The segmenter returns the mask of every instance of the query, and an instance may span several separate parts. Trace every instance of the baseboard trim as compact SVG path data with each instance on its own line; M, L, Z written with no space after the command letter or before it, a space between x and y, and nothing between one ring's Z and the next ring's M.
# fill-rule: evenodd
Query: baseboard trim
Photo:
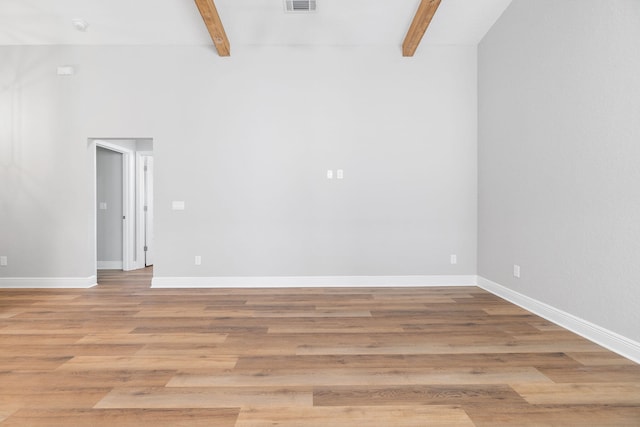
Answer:
M0 288L7 289L18 288L16 289L35 288L89 288L97 285L97 277L95 275L87 277L0 277Z
M122 270L123 268L123 262L121 261L97 261L97 269L100 270Z
M415 276L280 276L258 277L154 277L152 281L152 288L281 288L304 287L411 287L456 286L476 286L476 275L427 275Z
M477 282L479 287L521 307L573 332L610 350L637 363L640 363L640 343L630 339L559 309L512 290L478 275Z

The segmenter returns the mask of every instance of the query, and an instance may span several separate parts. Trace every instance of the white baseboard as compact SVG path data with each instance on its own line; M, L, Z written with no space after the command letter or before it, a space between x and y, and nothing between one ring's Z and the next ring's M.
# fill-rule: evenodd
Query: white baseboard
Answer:
M97 261L97 269L100 270L122 270L123 268L123 262L121 261Z
M635 362L640 364L640 343L632 340L609 330L544 303L519 293L485 278L478 276L477 281L479 287L488 291L533 313L569 330Z
M427 275L415 276L296 276L244 277L154 277L152 281L152 288L280 288L303 287L388 287L393 286L398 287L453 286L476 286L476 275Z
M89 288L97 285L97 277L95 275L87 277L4 277L0 277L0 288L17 288L21 289L28 288Z

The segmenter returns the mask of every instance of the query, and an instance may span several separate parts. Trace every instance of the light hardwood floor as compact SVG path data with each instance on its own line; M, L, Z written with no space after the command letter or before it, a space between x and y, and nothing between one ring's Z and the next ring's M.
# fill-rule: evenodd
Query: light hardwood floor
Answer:
M150 269L133 272L101 272L98 286L88 290L0 290L0 426L155 426L540 426L640 426L640 366L475 287L340 289L150 289Z

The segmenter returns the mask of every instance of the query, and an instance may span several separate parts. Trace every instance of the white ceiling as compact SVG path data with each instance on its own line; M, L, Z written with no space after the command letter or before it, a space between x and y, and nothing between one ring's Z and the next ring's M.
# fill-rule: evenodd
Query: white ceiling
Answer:
M136 45L207 45L212 43L193 0L0 0L0 45L47 44ZM359 46L400 46L412 20L420 0L318 0L317 12L310 14L288 14L284 12L283 0L214 0L233 49L234 45L336 45ZM422 42L430 45L477 44L511 2L511 0L443 0ZM74 18L82 18L90 25L85 33L77 31L71 23Z

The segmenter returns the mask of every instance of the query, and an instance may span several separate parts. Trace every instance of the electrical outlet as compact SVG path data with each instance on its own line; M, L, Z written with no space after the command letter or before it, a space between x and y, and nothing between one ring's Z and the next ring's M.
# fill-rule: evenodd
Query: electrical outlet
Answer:
M0 256L0 266L7 266L8 264L8 260L7 256Z
M201 265L202 261L202 260L201 256L195 256L195 265Z
M344 176L344 171L342 169L338 169L337 172L337 178L338 180L342 180Z
M457 264L457 255L455 254L451 254L450 257L450 264L454 265Z
M326 173L327 179L333 179L333 170L327 170L327 175Z
M514 264L513 269L513 276L516 278L520 278L520 273L521 273L519 265Z

